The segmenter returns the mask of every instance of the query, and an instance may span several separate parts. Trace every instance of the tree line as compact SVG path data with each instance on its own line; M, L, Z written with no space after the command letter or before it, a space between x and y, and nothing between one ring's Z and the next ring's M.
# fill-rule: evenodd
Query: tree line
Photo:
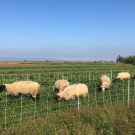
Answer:
M135 65L135 55L133 56L125 57L123 60L123 64L130 64Z

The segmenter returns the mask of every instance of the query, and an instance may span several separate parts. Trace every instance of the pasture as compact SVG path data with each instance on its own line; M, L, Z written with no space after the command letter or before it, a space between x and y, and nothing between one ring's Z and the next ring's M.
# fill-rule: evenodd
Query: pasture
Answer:
M120 101L124 103L130 98L134 103L135 97L135 81L132 77L135 73L134 66L129 65L125 65L114 63L58 63L42 62L10 63L6 63L2 62L4 63L0 63L0 85L7 83L12 83L16 81L27 81L25 80L35 81L39 83L41 87L40 99L35 102L32 98L27 97L23 95L16 97L12 96L11 94L4 91L0 94L0 125L5 129L17 125L21 125L22 121L31 117L35 121L39 115L41 118L42 116L46 117L52 112L59 111L57 110L63 111L73 107L82 107L99 106L104 106L108 104L112 105ZM72 86L72 84L83 83L88 86L89 91L88 97L80 99L80 98L73 101L72 100L66 101L55 102L54 97L58 92L52 91L52 87L57 79L65 79L69 81ZM100 85L100 76L104 74L109 76L111 80L111 85L109 89L102 92ZM130 73L131 77L129 83L128 80L118 81L116 79L118 73L124 71Z

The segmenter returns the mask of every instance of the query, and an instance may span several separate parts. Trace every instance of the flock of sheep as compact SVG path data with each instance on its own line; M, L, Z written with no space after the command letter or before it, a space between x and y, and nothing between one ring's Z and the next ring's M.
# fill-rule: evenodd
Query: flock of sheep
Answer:
M86 97L88 94L88 87L84 84L78 84L70 85L70 84L67 80L61 79L63 80L57 80L54 85L53 88L53 90L57 90L60 92L55 95L55 100L58 101L62 99L68 100L70 99L74 100L77 97ZM40 86L37 82L29 81L19 81L11 84L4 84L0 86L0 92L4 91L5 90L15 96L18 96L19 94L23 94L27 96L31 96L30 95L35 99L38 99L40 95ZM100 78L100 80L102 91L105 91L105 89L108 89L111 83L110 78L106 75L102 75ZM118 74L117 79L120 80L126 79L130 79L130 74L127 72L122 72Z

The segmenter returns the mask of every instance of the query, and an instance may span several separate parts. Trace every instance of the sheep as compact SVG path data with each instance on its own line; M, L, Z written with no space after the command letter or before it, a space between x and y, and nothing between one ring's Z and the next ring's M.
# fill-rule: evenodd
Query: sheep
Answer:
M15 96L18 96L19 94L23 94L27 96L30 96L31 95L35 100L37 96L39 99L40 91L40 86L37 82L29 81L17 81L19 82L15 82L10 84L4 84L1 86L0 87L0 91L6 90L8 92Z
M130 79L130 74L127 72L122 72L118 74L117 79L117 80Z
M64 89L65 90L55 95L55 99L56 101L60 101L61 99L68 100L70 99L75 100L76 97L86 97L88 94L88 87L84 84L76 84L68 86ZM78 92L77 89L77 85L78 87Z
M66 87L70 85L68 81L63 79L61 80L57 80L54 85L53 88L53 92L55 90L59 90L59 92L63 91Z
M105 91L105 89L108 89L111 83L110 78L106 75L102 75L100 78L100 82L102 90L103 91Z

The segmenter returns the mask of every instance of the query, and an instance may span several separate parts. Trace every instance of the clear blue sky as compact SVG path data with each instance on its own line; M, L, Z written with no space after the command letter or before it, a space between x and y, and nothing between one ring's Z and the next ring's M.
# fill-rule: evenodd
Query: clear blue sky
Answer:
M124 57L131 55L135 55L135 0L0 0L0 56L7 57L36 57L57 58L67 60L81 60L85 61L104 60L111 60L115 61L118 55L122 55Z

